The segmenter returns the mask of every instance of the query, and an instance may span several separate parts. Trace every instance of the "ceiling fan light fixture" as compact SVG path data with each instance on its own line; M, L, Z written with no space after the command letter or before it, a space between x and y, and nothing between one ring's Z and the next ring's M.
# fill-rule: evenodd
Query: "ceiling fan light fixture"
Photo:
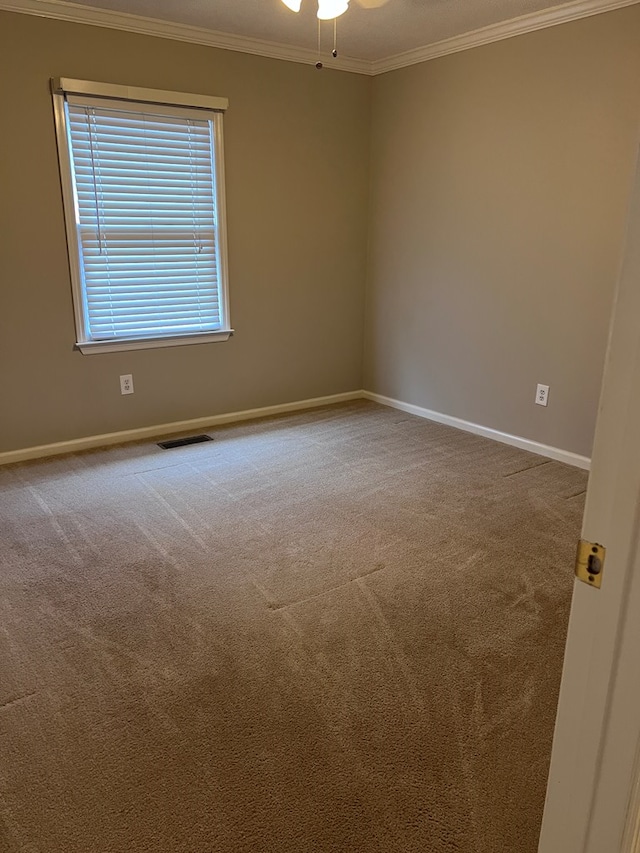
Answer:
M321 47L321 36L322 30L321 21L333 21L333 48L331 52L331 56L336 59L338 55L337 44L337 18L346 12L349 7L349 0L317 0L318 6L317 14L318 22L318 61L314 64L317 69L323 69L323 63L320 59ZM298 13L300 11L302 0L281 0L291 11ZM386 0L372 0L372 2L386 2Z
M334 19L345 13L348 8L348 4L349 0L318 0L318 9L317 16L319 20L329 20Z

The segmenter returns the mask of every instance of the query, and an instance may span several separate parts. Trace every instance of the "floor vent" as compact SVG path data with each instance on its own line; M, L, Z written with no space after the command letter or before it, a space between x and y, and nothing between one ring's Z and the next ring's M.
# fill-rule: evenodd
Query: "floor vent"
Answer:
M163 449L171 449L179 447L211 441L214 441L209 435L203 434L159 442L158 441L158 446Z

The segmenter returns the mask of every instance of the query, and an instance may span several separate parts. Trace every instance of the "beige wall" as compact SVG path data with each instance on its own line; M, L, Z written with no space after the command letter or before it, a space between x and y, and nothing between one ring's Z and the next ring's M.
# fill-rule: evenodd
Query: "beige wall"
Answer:
M579 453L590 453L611 303L620 254L640 113L640 5L388 73L374 79L165 40L0 12L0 69L4 81L0 169L0 451L78 437L290 401L365 387L381 394ZM232 322L238 333L229 343L85 356L73 350L74 330L49 84L51 76L67 76L227 96L226 139ZM537 381L552 386L548 410L532 404ZM362 367L366 237L369 243L364 380ZM117 379L122 372L134 374L136 394L122 398Z
M0 451L84 436L360 389L366 249L370 91L370 78L149 37L0 12L0 68L3 84L0 173ZM227 343L84 356L73 349L75 339L49 80L53 75L226 96L231 102L225 121L232 324L238 333ZM118 376L123 373L134 373L135 395L121 397Z
M369 278L366 328L365 387L383 395L582 454L590 455L614 285L618 269L640 117L640 5L395 71L374 80ZM533 404L536 382L552 386L547 410Z

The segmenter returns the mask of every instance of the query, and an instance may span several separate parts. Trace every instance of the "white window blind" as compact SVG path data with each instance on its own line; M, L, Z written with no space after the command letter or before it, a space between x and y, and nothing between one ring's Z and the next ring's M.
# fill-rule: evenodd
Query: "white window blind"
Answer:
M216 169L215 114L199 110L68 96L64 104L70 170L73 185L76 241L81 301L79 343L90 343L193 337L229 330L220 245L220 216Z

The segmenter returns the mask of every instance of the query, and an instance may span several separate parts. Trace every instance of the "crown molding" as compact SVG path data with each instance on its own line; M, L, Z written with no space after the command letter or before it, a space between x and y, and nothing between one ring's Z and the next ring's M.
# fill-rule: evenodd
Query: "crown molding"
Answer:
M283 60L313 65L317 62L317 52L313 50L249 37L245 37L189 25L83 5L62 0L0 0L0 10L136 33ZM370 61L344 57L323 59L324 68L370 75L372 66Z
M372 74L377 75L476 47L610 11L637 4L640 0L575 0L571 2L495 24L386 58L372 63Z
M119 30L213 47L315 66L317 54L312 50L259 39L234 35L204 28L83 5L65 0L0 0L0 10ZM574 0L571 2L495 24L376 61L344 57L323 61L326 68L367 75L377 75L483 45L640 3L640 0Z

